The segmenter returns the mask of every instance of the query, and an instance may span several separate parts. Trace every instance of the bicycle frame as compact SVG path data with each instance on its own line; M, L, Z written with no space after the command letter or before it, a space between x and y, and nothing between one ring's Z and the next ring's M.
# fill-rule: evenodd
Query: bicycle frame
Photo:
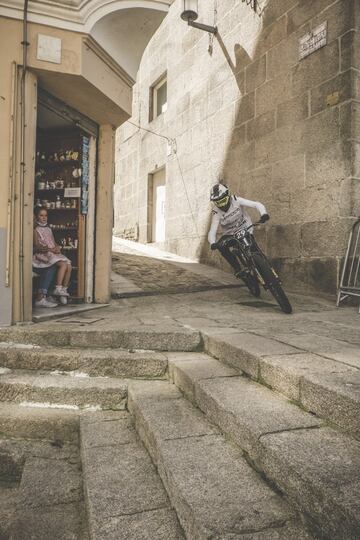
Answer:
M233 253L238 256L242 264L255 274L258 280L263 287L267 288L267 285L262 277L253 261L252 254L255 253L260 253L267 261L267 258L257 243L255 237L248 230L263 223L261 222L257 222L247 227L239 229L233 233L232 238L236 240L237 246L232 249ZM281 284L280 278L271 265L271 269L278 282ZM234 246L230 246L230 248Z

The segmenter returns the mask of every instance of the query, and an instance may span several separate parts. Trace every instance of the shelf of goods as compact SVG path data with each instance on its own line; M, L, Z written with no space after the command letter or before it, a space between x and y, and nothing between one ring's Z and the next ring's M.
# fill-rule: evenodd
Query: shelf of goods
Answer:
M70 301L81 301L84 297L85 255L85 240L86 216L81 213L82 161L81 149L82 145L82 137L80 131L74 128L63 131L39 130L37 142L36 170L35 179L35 206L42 206L48 210L48 220L56 242L61 248L63 254L72 262L72 276L69 288L70 296Z

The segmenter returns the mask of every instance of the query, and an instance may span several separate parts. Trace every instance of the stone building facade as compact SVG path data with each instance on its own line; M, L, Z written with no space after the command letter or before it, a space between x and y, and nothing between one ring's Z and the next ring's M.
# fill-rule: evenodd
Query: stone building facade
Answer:
M214 36L188 26L180 18L183 2L176 0L145 50L134 87L132 124L126 122L116 134L115 234L145 242L153 240L151 220L154 213L153 180L158 170L166 168L165 241L160 244L168 250L213 264L222 264L218 256L210 252L206 238L210 220L209 188L220 177L224 178L235 193L265 203L271 218L269 224L258 231L258 238L280 271L287 285L333 293L336 288L349 231L356 215L360 215L360 128L359 124L360 74L360 2L353 0L266 0L257 3L257 13L243 0L199 0L199 21L218 26L218 34ZM303 59L299 60L299 40L326 22L326 45ZM167 106L161 114L151 121L151 96L158 79L167 74Z

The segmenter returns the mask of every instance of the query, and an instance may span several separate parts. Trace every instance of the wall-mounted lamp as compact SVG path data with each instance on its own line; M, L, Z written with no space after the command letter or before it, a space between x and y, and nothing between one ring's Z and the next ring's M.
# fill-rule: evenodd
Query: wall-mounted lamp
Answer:
M217 33L217 27L207 25L200 23L195 22L198 17L198 0L183 0L183 11L181 14L181 18L188 23L188 25L198 29L203 30L210 33L215 34Z

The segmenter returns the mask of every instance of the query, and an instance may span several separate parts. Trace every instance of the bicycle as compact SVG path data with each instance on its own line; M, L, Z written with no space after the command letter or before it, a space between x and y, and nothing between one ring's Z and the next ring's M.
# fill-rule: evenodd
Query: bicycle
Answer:
M254 297L260 297L260 284L266 290L270 292L284 313L288 314L292 314L292 307L282 287L281 280L263 252L257 243L254 237L248 230L263 223L259 221L245 228L240 228L232 234L230 239L226 242L234 255L238 258L241 264L242 270L239 276L245 284Z

